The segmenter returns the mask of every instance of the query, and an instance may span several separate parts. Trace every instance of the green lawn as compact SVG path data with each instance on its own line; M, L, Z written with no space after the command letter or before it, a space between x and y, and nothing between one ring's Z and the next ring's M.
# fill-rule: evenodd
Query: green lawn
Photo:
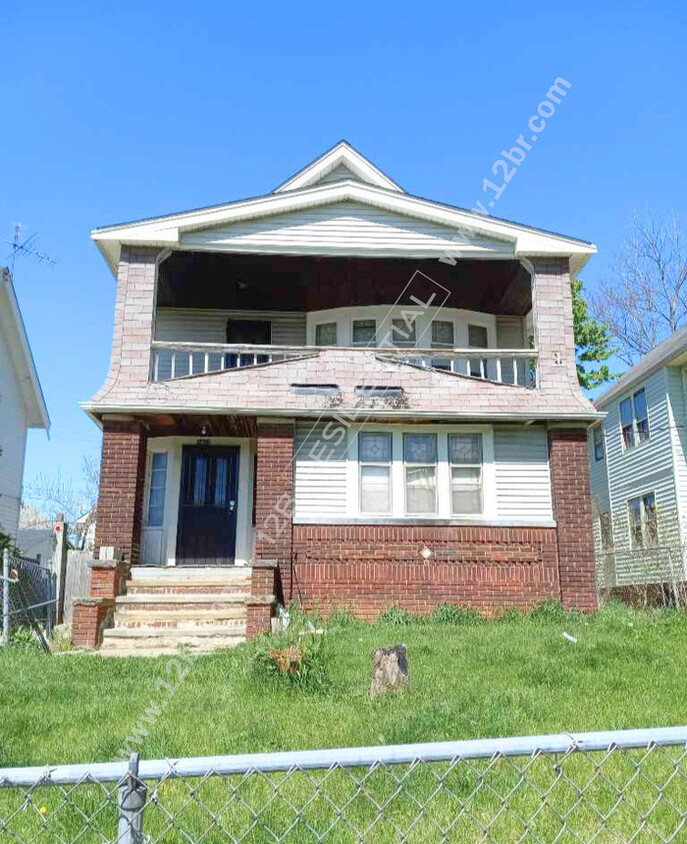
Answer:
M254 678L251 645L198 658L139 750L143 758L152 758L442 740L687 724L687 615L668 611L638 612L613 605L596 616L510 620L467 626L415 624L409 626L356 624L330 629L332 686L326 693L307 693ZM168 659L115 659L70 655L51 657L19 650L0 654L0 766L111 760L151 700L161 702L167 695L156 688L158 677L173 683L177 673L167 668ZM367 699L372 649L403 641L407 644L412 688L409 693L372 702ZM563 638L564 630L578 638L576 645Z
M254 662L260 642L198 659L138 747L143 758L282 750L677 725L687 723L687 615L670 611L640 612L613 605L594 617L543 615L474 624L333 624L325 636L331 650L329 687L305 691L255 674ZM533 835L540 841L561 840L563 813L573 840L627 841L640 829L642 812L649 825L637 840L673 840L687 812L687 761L676 778L674 764L683 751L678 748L641 761L642 778L635 773L644 752L617 754L603 763L603 778L595 775L603 756L577 754L570 758L448 764L356 773L368 777L362 794L348 772L273 775L282 784L279 798L268 780L258 777L211 778L195 785L170 780L153 789L155 800L146 808L145 831L152 842L223 842L233 836L249 842L275 841L272 831L292 842L314 841L334 824L327 841L397 842L403 829L409 841L479 841L488 827L493 842L510 842ZM18 649L0 655L0 766L112 760L150 703L161 703L167 695L157 680L175 681L169 658L120 660L71 655L53 657ZM55 788L37 788L28 801L16 791L0 792L0 819L11 818L7 829L21 840L100 842L113 840L116 819L115 790L81 785L64 801ZM404 694L371 701L367 697L372 649L401 642L407 644L412 687ZM301 807L299 825L287 833L295 818L293 806ZM661 783L667 800L658 801L654 783ZM372 799L386 808L380 822ZM395 777L408 777L399 791ZM576 644L565 639L563 631L577 638ZM456 824L444 838L440 830ZM437 775L446 777L439 792ZM519 778L527 766L526 784Z

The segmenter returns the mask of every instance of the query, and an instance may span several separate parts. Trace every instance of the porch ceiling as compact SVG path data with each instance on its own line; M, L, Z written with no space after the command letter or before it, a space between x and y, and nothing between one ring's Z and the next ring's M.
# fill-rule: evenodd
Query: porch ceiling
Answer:
M152 413L150 414L136 414L131 417L134 421L141 422L145 427L149 436L153 437L176 436L201 437L232 437L255 438L257 434L256 417L252 416L195 413L191 414L175 413L166 414Z
M455 267L435 260L417 260L378 258L327 258L283 256L228 255L197 252L174 252L159 266L158 307L216 308L244 310L310 311L355 305L393 304L404 290L425 301L443 287L450 292L445 306L494 314L525 315L531 306L531 280L525 269L516 260L460 260Z

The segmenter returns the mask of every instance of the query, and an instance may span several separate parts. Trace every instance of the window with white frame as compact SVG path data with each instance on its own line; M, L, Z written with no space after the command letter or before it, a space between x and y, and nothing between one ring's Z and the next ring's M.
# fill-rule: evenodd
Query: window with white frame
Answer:
M366 319L364 320L352 320L352 346L374 346L376 343L376 319Z
M316 325L315 330L315 345L320 346L337 346L337 322L330 322Z
M431 324L431 344L432 348L439 349L445 348L450 349L454 348L454 322L447 320L433 320ZM451 362L448 358L447 360L434 358L432 361L432 367L440 369L447 370L451 370Z
M596 462L603 460L605 455L604 447L603 428L599 425L593 429L592 435L593 439L594 456Z
M451 499L451 515L463 515L480 514L483 510L482 471L482 434L450 434L448 438L448 456L450 467Z
M164 502L166 486L168 456L166 452L157 452L152 454L150 466L150 476L146 525L150 527L161 527L164 522Z
M392 505L392 437L390 433L378 432L361 432L358 437L359 479L360 489L360 513L387 515L391 513Z
M650 436L645 388L641 388L631 396L621 401L619 406L623 450L628 450L648 440Z
M404 444L405 511L407 515L434 515L437 511L437 434L404 434L403 440Z
M641 549L658 545L658 528L655 497L655 492L650 492L628 500L628 510L631 546L634 549Z
M394 346L402 348L408 348L416 346L416 324L415 320L409 321L402 319L391 319L391 334L390 339Z

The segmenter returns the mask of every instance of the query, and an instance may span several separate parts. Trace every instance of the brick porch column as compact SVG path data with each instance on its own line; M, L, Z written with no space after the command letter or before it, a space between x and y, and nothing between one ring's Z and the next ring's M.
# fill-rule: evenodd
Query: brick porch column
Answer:
M99 494L96 525L95 552L97 557L101 546L114 546L120 550L125 560L129 563L138 563L142 519L143 497L147 436L141 424L135 422L108 420L106 416L103 421L103 437Z
M294 420L257 418L257 462L255 482L256 494L255 556L258 561L268 560L277 561L284 601L291 601L294 588L292 573L292 541Z
M554 515L556 523L561 600L564 607L569 610L593 611L597 609L591 499L587 450L587 435L585 429L549 430L549 451Z

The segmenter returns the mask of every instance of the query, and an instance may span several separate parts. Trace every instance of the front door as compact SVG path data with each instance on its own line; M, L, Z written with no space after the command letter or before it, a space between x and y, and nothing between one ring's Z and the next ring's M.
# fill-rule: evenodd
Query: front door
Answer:
M235 557L239 447L203 446L184 446L183 450L176 558L179 565L233 565Z

